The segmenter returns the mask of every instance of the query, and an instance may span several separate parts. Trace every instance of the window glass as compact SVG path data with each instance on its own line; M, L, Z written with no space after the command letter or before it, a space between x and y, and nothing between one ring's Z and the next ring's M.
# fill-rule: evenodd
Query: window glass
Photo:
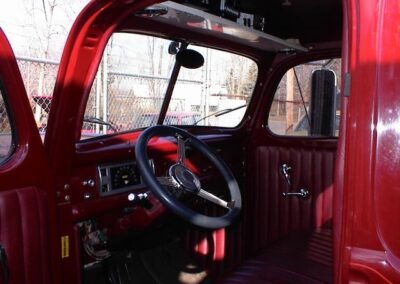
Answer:
M11 153L13 142L13 135L9 116L7 112L7 110L5 102L3 96L3 94L0 89L0 163L7 159L10 153Z
M254 89L258 71L257 66L253 60L242 56L223 51L203 47L193 46L189 46L188 49L194 49L204 56L204 64L201 68L193 69L181 68L177 83L174 89L173 98L169 106L168 113L179 113L178 125L191 125L193 124L207 126L235 127L241 122Z
M171 41L151 36L122 33L117 33L112 36L107 45L93 85L91 91L86 108L81 139L88 138L95 136L151 126L156 124L171 72L176 58L167 52Z
M81 136L81 140L100 135L153 126L157 123L162 105L175 62L175 54L183 44L152 36L123 33L116 33L111 38L106 48L88 99ZM187 69L181 66L169 106L163 122L166 125L193 125L235 127L242 120L246 107L254 88L257 74L257 66L253 61L245 57L221 51L200 47L189 46L189 48L199 51L204 58L205 64L199 69Z
M276 92L269 112L268 125L269 129L274 133L279 135L298 136L325 136L313 133L315 132L310 129L315 113L310 113L317 110L311 108L312 78L316 71L321 70L330 70L334 72L335 81L334 90L334 102L329 110L332 115L333 131L332 135L326 136L338 136L339 123L340 119L340 89L341 59L330 59L305 63L288 70L281 80ZM328 112L325 108L323 111Z

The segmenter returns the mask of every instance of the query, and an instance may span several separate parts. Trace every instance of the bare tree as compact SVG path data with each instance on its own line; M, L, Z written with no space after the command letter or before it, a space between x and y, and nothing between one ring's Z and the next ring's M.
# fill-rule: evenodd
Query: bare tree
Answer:
M239 57L235 55L230 61L229 74L226 78L226 85L229 97L230 95L232 98L243 99L247 101L250 97L253 89L257 74L257 66L246 58Z
M43 0L39 1L31 0L25 0L24 6L26 15L25 20L24 29L28 35L27 37L30 56L38 58L45 59L41 63L29 64L28 77L31 82L33 81L35 85L33 88L29 87L29 95L50 96L53 90L56 76L56 66L51 66L45 63L48 59L56 60L61 54L62 46L72 20L70 16L65 14L72 9L71 3L67 1L57 0ZM47 116L39 105L35 105L35 119L39 124L42 120L42 116Z
M147 59L146 66L150 69L147 70L148 74L158 77L165 77L169 76L172 69L172 65L174 64L174 57L169 55L168 50L168 41L154 37L148 37L147 42L148 47L147 50ZM165 94L164 92L166 87L167 81L165 80L156 79L149 82L150 95L157 98L162 98Z

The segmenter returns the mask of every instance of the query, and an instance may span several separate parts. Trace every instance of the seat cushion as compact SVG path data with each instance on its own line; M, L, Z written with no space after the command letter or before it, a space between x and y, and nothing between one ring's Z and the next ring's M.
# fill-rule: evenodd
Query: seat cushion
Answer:
M312 233L303 235L295 235L276 242L267 249L255 257L248 260L238 267L227 277L223 279L220 283L228 284L239 283L328 283L332 283L332 245L331 230L319 230Z

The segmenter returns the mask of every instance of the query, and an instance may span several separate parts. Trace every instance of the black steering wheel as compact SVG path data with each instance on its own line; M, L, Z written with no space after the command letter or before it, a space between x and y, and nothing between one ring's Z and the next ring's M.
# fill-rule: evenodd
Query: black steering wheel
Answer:
M177 215L191 223L200 227L212 229L225 227L229 225L237 218L241 211L242 201L240 190L236 180L234 176L222 159L218 157L210 147L186 131L176 127L168 126L154 126L147 129L142 133L137 141L135 148L135 152L136 158L143 180L152 191L161 201L164 205ZM228 187L231 201L226 201L207 191L202 188L200 180L189 168L185 166L185 144L189 144L206 156L222 175ZM154 136L161 137L171 136L177 138L177 161L169 169L167 176L161 177L156 177L150 164L147 152L147 145L149 140ZM214 217L208 216L195 211L190 208L178 199L167 187L171 187L202 198L219 206L225 208L227 212L223 216Z

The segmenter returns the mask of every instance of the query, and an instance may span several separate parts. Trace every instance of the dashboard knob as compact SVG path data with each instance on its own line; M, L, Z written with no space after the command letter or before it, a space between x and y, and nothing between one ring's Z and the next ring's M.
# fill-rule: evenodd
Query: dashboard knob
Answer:
M92 187L94 187L94 180L90 179L86 179L88 180L84 180L82 183L83 186Z
M146 200L148 197L148 193L146 192L142 193L139 193L138 196L139 200Z
M83 186L90 187L94 187L95 185L95 181L92 179L87 179L89 180L84 180L82 183Z
M136 199L136 195L134 193L130 193L128 196L128 200L130 201L134 201Z
M84 200L88 200L92 198L92 194L89 192L85 192L83 196Z

